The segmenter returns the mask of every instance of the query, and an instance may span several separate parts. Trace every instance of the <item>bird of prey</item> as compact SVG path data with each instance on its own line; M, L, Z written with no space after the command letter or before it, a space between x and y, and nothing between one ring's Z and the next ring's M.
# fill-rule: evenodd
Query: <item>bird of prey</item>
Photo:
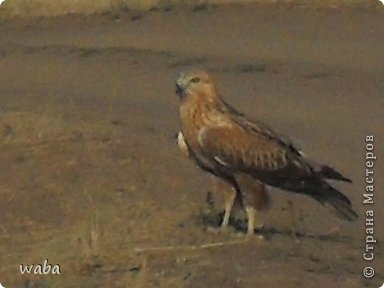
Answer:
M199 167L225 182L231 189L226 189L225 196L225 210L222 222L221 228L225 229L228 224L232 208L236 199L240 199L247 215L248 225L247 235L254 235L257 212L267 206L269 198L266 190L266 186L278 187L289 192L295 192L310 196L320 203L327 206L341 218L350 221L355 221L358 216L351 206L350 200L343 194L326 182L326 179L338 180L346 182L353 182L331 167L326 165L319 165L308 160L300 149L290 140L276 133L266 125L259 121L252 120L233 108L220 97L216 84L207 71L200 69L193 69L180 74L176 82L176 92L180 100L180 109L181 131L178 135L178 145L183 152L196 162Z

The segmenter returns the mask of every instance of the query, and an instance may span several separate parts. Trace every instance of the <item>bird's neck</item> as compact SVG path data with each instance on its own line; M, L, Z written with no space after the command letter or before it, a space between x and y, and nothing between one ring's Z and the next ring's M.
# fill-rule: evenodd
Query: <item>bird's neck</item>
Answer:
M202 127L207 126L215 125L216 120L218 119L217 115L220 114L221 108L223 104L221 99L217 96L213 97L210 97L206 95L198 95L196 94L191 97L187 97L180 107L180 115L183 123L182 124L183 128L187 127L197 133ZM189 134L188 132L185 133Z

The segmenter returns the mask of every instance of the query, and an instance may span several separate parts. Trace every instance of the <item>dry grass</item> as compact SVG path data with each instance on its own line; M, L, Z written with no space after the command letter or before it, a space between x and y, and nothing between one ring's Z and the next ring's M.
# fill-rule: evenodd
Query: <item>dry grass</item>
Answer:
M75 125L66 121L65 114L59 112L49 104L40 111L27 111L20 109L6 110L2 111L0 121L3 126L1 134L0 148L6 149L6 159L13 159L13 153L17 159L8 165L13 168L16 162L22 165L30 165L40 174L34 184L25 184L28 189L27 197L14 192L18 184L23 183L30 170L18 171L18 180L11 183L4 184L0 191L20 207L43 201L41 197L48 194L58 205L50 215L45 215L43 220L38 221L33 215L20 216L11 227L0 222L0 242L6 251L13 251L13 245L21 246L23 252L12 252L1 256L14 265L5 266L1 271L7 282L20 287L20 282L10 282L14 277L13 267L20 261L20 253L24 253L22 259L22 263L41 263L40 254L48 258L52 264L60 262L62 270L87 277L97 274L117 273L124 287L132 287L132 282L138 287L148 287L148 264L145 255L136 256L135 247L143 241L149 241L158 223L154 221L138 224L135 217L154 217L148 213L148 205L155 205L159 212L160 206L139 201L133 210L132 202L133 194L127 202L121 200L123 192L116 194L114 182L102 173L115 162L107 155L111 145L118 149L119 144L111 141L104 142L102 134L108 133L113 138L107 128L102 125ZM104 167L101 174L80 185L72 185L68 177L74 172L87 170L87 162L97 169L89 175L96 174L99 166ZM28 243L24 243L25 235L16 233L14 227L26 226L30 234ZM25 280L25 288L29 285L48 285L48 280L41 283L33 278ZM71 224L60 229L53 228L51 221L63 221ZM163 227L163 238L168 238L172 232L167 225ZM127 173L118 164L112 175ZM114 199L114 204L103 205L105 197ZM172 211L164 211L164 218L172 216ZM81 133L81 139L73 139L74 133ZM53 179L57 172L61 179ZM61 256L57 256L56 251L62 251ZM60 284L61 279L56 279L56 284ZM21 150L25 155L19 156ZM160 247L160 243L152 244ZM39 190L44 190L41 194Z
M181 287L182 276L163 277L163 273L170 273L164 263L173 263L178 256L179 252L200 255L200 250L211 247L220 247L234 244L230 242L211 243L202 239L189 243L183 229L174 230L180 220L174 215L192 208L181 205L180 211L170 210L153 201L147 201L136 190L145 191L147 187L132 181L136 173L147 175L146 179L152 182L149 171L153 165L142 159L139 166L130 160L128 152L141 147L133 142L134 135L118 134L118 126L98 121L94 122L71 121L66 112L49 102L44 106L28 110L14 106L1 111L0 122L1 131L0 146L3 150L3 162L8 161L9 170L17 169L18 179L6 182L8 169L2 170L0 192L16 208L7 208L5 217L13 220L12 224L6 219L0 223L0 243L8 253L2 255L2 260L10 264L6 265L0 270L6 283L11 286L24 287L39 287L55 285L62 287L80 279L88 279L88 287L96 286L93 279L97 276L107 283L115 283L117 287ZM28 275L20 279L15 276L14 268L20 263L40 263L45 256L51 264L60 263L61 271L75 276L40 280ZM25 242L26 233L18 233L18 226L28 231L28 242ZM29 178L31 171L36 171L37 175L33 181ZM47 199L56 205L53 209L48 208ZM28 206L28 212L24 215L19 211ZM107 110L112 116L114 112L112 105ZM117 92L113 91L111 97L117 97ZM199 245L199 241L209 243ZM27 187L22 191L18 187Z
M0 9L0 14L1 18L24 17L49 16L57 16L76 13L88 15L94 13L111 12L115 12L123 10L129 10L135 12L140 12L147 11L151 9L164 9L169 10L176 6L189 6L197 10L205 9L211 5L234 4L256 3L291 4L336 8L341 6L356 7L365 7L380 4L375 0L318 0L96 0L92 1L88 0L67 0L63 1L59 0L9 0L4 2Z
M48 109L44 109L42 112L34 111L24 111L20 110L8 111L3 112L0 117L0 144L27 144L38 145L50 140L57 139L63 136L68 131L64 131L68 128L65 124L59 113L56 114Z

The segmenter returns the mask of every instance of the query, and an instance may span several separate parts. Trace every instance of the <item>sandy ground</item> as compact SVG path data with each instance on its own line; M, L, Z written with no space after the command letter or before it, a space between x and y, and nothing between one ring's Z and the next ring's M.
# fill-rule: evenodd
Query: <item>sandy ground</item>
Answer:
M362 277L364 240L365 209L373 207L362 206L364 179L365 135L375 135L375 154L383 158L384 24L384 9L313 9L282 5L272 6L250 5L202 9L172 9L168 11L153 11L143 15L133 15L126 12L87 17L71 16L54 19L14 20L0 23L0 194L2 198L0 205L0 282L6 287L266 287L337 287L344 288L379 287L384 278L383 247L380 241L375 246L375 279L366 280ZM223 96L238 109L271 125L278 131L301 141L307 154L320 161L334 165L355 181L353 185L336 185L351 198L360 216L358 223L341 222L313 200L271 189L273 208L263 215L265 240L244 241L241 220L229 235L218 235L206 231L207 226L216 225L221 209L206 204L206 194L211 189L210 179L179 152L173 135L178 131L178 100L174 93L174 80L178 72L194 65L208 67L217 79ZM384 216L382 187L383 163L377 160L375 167L375 238L383 239ZM43 263L61 264L61 275L20 275L19 264Z

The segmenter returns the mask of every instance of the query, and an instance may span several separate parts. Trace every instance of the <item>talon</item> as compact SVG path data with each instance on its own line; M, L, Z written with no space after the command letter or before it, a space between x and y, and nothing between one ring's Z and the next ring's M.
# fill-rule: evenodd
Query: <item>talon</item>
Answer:
M247 239L250 240L265 240L265 237L262 235L257 234L253 233L247 233L246 236Z

